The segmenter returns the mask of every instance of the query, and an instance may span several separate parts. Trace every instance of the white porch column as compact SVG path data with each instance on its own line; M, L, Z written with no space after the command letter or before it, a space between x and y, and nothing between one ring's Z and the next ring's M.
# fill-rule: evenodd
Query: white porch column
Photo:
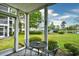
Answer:
M14 38L15 39L14 42L14 50L15 52L18 51L18 38L19 28L19 24L18 26L19 22L19 17L18 15L15 19L15 27ZM18 14L18 13L17 12L17 14Z
M10 26L9 23L10 17L8 17L7 24L8 24L7 29L7 35L9 38L9 32L10 28L9 30ZM10 13L10 7L8 7L8 13Z
M10 17L8 17L7 24L8 22L7 31L7 35L9 38L9 29L10 31L9 26L10 26L9 23Z
M26 47L29 47L29 14L25 14L25 39Z
M48 8L46 6L44 9L44 39L46 43L46 48L48 51Z

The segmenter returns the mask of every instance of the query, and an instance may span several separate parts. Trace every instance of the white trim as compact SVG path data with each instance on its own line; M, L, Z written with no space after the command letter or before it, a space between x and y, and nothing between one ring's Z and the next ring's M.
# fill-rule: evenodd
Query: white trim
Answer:
M1 36L0 37L1 38L3 38L5 36L3 35Z
M25 14L25 41L26 45L25 43L26 47L29 47L29 14Z
M24 14L25 18L24 20L25 22L24 21L25 29L25 35L24 40L25 38L25 44L26 42L26 14Z
M9 23L10 17L6 18L8 19L7 22L8 20L7 25L8 23L7 30L7 35L9 38L9 32L10 28L9 30L10 26ZM10 11L10 7L8 7L8 14Z
M8 21L7 31L7 35L9 38L9 29L10 31L9 27L10 27L9 23L10 17L9 16L7 21Z
M6 24L0 24L0 26L9 26Z

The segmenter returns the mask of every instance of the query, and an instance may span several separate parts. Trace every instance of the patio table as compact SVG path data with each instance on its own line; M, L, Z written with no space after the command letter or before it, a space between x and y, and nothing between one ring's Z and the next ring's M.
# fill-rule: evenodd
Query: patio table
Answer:
M45 50L44 49L46 45L42 42L37 41L33 41L33 43L32 41L30 45L33 49L34 48L38 49L38 56L39 54L39 50L41 49Z

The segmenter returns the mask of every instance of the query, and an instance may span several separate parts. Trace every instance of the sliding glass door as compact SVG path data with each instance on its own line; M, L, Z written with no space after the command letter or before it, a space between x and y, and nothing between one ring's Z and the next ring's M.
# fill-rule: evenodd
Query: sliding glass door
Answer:
M0 52L10 49L13 49L14 47L14 22L15 18L9 16L12 16L7 14L10 13L10 7L2 5L1 3L0 5ZM11 20L12 22L10 25Z
M23 12L19 13L19 16L18 23L19 21L18 26L18 35L16 35L17 31L16 30L16 26L15 22L16 24L15 20L16 22L18 15L16 18L17 12L17 10L8 6L4 6L0 4L0 52L1 52L11 49L15 50L15 51L21 48L24 47L25 43L25 38L24 40L25 32L25 26L24 22L25 24L24 20L25 22L24 17L25 19L24 14L21 13ZM16 50L16 46L18 46L18 47ZM19 39L16 38L17 36L18 38ZM17 42L16 43L16 41L17 41Z
M7 17L8 18L5 14L2 18L2 16L0 16L0 21L1 22L3 18L4 21L1 23L0 22L0 47L0 51L6 50L7 49L14 48L14 30L13 26L9 23L10 21L11 20L16 20L13 18L11 19L10 16L8 21ZM6 20L8 22L6 23L5 23ZM11 23L14 25L14 22ZM5 17L7 19L5 20Z
M19 22L18 27L19 25L18 29L19 27L19 31L18 35L19 33L18 38L18 45L19 49L24 47L25 45L25 38L24 40L25 34L25 19L23 18L25 18L23 13L19 13Z

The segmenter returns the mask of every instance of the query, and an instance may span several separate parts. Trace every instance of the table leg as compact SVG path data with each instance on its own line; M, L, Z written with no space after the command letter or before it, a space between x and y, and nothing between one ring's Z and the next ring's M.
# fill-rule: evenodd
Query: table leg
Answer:
M39 48L38 50L38 56L39 54Z

